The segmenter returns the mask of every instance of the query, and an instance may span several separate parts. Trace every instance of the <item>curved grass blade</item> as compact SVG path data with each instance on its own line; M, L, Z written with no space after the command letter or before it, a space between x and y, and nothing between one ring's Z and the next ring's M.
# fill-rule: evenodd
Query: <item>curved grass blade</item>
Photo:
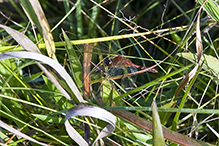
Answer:
M21 47L28 51L29 51L41 54L41 53L37 46L26 36L20 32L4 25L0 24L0 27L4 29L6 29L4 30L8 32L7 33L11 35L19 44Z
M44 55L43 55L36 53L24 51L14 51L16 52L11 52L0 54L0 60L11 58L22 58L31 59L46 63L47 64L56 70L59 74L66 82L75 95L78 101L82 103L84 102L84 101L78 89L73 81L69 75L66 71L59 63L52 59ZM70 100L72 99L67 97L65 98L68 98Z
M182 109L184 107L184 104L185 104L187 97L188 96L189 92L193 84L193 85L200 71L202 69L203 62L200 67L197 67L198 65L196 65L196 67L191 71L190 73L192 72L192 75L194 73L194 75L192 76L191 80L192 79L187 89L186 89L186 91L181 101L179 107L177 108ZM177 123L178 123L178 120L181 112L178 112L175 114L174 120L173 120L172 128L173 130L176 131L176 128L177 128ZM182 85L185 84L185 82L183 82L185 80L185 81L188 81L189 82L190 80L189 80L189 77L186 77L180 84L177 89L180 88L181 83ZM176 91L175 94L176 94L177 90ZM192 72L193 70L194 72ZM194 72L196 72L195 74ZM176 96L175 96L176 99ZM196 68L197 67L197 69Z
M203 7L200 7L197 18L196 27L196 45L197 57L198 59L196 65L188 75L182 80L180 84L177 88L175 92L173 100L174 99L175 99L183 88L188 84L191 79L193 79L186 91L186 93L184 95L182 100L181 100L179 108L183 108L187 97L187 93L188 93L197 76L199 72L197 72L200 64L201 58L203 53L203 49L201 36L200 27L200 18L201 8ZM180 112L177 112L175 115L172 126L172 130L176 131L178 121L180 114ZM201 66L200 68L199 71L201 70ZM195 77L193 80L194 75ZM203 65L203 61L202 64L202 65Z
M0 24L0 27L4 28L7 32L9 34L26 50L29 51L41 54L40 50L37 47L30 39L23 34L19 32L4 25ZM67 99L71 99L70 95L66 92L66 91L60 84L52 73L47 70L44 66L38 63L37 64L46 75L57 88Z
M196 28L196 45L197 57L198 59L196 65L190 73L183 79L178 87L175 92L175 98L177 97L179 93L187 84L194 76L196 73L199 66L200 62L203 52L203 48L201 36L200 29L200 15L201 11L199 11L197 19Z
M108 123L108 125L104 128L103 129L93 143L93 145L100 139L108 135L113 132L115 128L116 118L116 117L109 112L101 108L88 105L82 104L83 105L79 105L72 108L66 113L65 123L66 129L70 137L76 142L80 145L87 146L88 146L88 144L84 139L70 124L68 120L69 119L73 116L88 116L96 118L104 121Z
M43 146L50 146L46 144L38 141L32 138L25 134L24 134L21 132L13 128L0 120L0 127L1 127L9 131L10 132L14 133L16 135L26 139L33 142Z

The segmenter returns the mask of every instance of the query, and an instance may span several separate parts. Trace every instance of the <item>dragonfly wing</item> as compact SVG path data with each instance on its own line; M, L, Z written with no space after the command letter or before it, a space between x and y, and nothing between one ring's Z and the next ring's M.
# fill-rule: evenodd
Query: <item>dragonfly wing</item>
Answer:
M134 76L127 77L123 79L122 80L122 84L125 85L124 87L126 91L132 90L134 87L137 77L136 75L132 75ZM127 69L127 73L135 73L137 70L137 68L133 66L129 66Z
M111 77L116 76L123 75L125 72L125 68L123 67L112 67L107 71Z
M136 67L132 66L128 67L128 72L130 73L134 73L138 71Z

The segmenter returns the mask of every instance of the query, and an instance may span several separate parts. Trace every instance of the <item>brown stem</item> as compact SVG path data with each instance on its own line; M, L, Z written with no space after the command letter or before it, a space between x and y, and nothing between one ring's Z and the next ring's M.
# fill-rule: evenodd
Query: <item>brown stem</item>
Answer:
M205 143L201 141L195 140L187 136L173 131L164 127L163 128L163 132L164 138L170 141L177 143L181 145L188 146L199 146L204 145L209 146L212 144ZM137 126L150 132L153 132L152 125L153 125L151 121L148 121L138 116L137 116L130 112L123 110L112 110L111 112L124 119L136 125Z
M88 53L88 52L92 52L93 50L94 43L93 45L93 43L91 44L85 44L84 48L83 61L83 91L84 99L89 99L90 93L90 80L91 82L90 75L90 68L91 64L90 64L92 57L92 53Z

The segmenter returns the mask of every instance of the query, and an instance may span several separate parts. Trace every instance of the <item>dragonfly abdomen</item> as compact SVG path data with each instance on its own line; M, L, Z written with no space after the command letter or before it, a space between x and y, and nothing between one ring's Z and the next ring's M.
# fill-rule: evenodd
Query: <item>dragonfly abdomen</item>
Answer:
M152 68L147 71L151 72L156 73L158 72L156 69ZM148 67L145 67L143 66L139 68L141 70L148 69Z

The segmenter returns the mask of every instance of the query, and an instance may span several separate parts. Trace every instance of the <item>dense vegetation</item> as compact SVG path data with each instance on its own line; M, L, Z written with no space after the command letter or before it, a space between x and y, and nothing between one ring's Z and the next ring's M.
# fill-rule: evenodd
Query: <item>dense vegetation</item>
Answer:
M205 145L218 144L219 133L218 107L218 68L219 64L218 57L218 32L217 23L219 19L218 8L216 2L208 0L202 8L201 5L204 0L192 1L186 1L126 0L109 1L77 0L56 1L42 0L22 0L18 1L7 1L0 3L1 17L0 60L0 128L0 144L17 145L34 145L38 144L59 145L74 145L79 144L84 145L83 140L75 140L77 131L79 136L84 136L86 145L95 142L100 145L166 145ZM148 72L142 69L134 74L130 72L130 67L116 65L112 67L105 64L107 59L112 59L120 54L137 65L156 68L157 73ZM76 130L74 134L70 133L72 126ZM99 135L101 139L96 142L95 138ZM100 130L106 130L105 136Z

